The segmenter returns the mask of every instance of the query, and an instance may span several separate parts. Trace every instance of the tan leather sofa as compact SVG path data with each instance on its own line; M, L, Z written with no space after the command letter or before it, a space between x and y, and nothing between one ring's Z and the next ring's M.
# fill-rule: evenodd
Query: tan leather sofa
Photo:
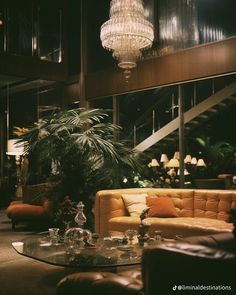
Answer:
M232 232L233 226L229 221L229 210L236 207L236 190L209 190L187 189L174 189L152 188L133 188L131 189L125 189L105 190L97 192L95 200L95 232L105 235L109 234L110 231L115 232L123 232L127 229L137 229L140 222L139 218L130 216L126 208L122 198L122 194L133 194L135 199L135 194L142 194L162 196L167 196L172 199L178 213L178 217L172 218L165 218L153 217L145 219L151 224L149 232L152 234L155 230L161 230L164 236L169 236L178 235L184 237L188 236L205 235L226 232Z

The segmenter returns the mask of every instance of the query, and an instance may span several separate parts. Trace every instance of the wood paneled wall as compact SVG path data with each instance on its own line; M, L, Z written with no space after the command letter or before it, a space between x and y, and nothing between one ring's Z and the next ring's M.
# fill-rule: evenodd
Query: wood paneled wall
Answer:
M33 79L37 79L57 81L65 81L67 77L67 64L64 60L62 63L56 63L47 61L43 61L39 59L32 57L16 56L0 52L0 61L1 67L0 72L5 75L14 76L25 77Z
M236 72L236 38L229 38L229 39L205 45L201 45L190 49L188 49L171 54L139 62L137 68L132 71L132 75L130 80L128 83L124 81L124 77L122 71L117 68L109 69L94 73L89 73L86 78L86 98L89 99L98 97L102 97L150 88L178 83L183 83L192 80L202 79L214 76Z

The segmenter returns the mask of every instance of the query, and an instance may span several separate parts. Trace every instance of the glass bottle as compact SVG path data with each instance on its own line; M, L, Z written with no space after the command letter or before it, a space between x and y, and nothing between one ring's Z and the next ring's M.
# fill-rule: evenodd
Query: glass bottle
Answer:
M84 205L82 201L80 201L77 206L78 210L74 220L75 220L76 224L78 224L78 227L83 228L84 224L86 223L87 219L83 211L84 211Z

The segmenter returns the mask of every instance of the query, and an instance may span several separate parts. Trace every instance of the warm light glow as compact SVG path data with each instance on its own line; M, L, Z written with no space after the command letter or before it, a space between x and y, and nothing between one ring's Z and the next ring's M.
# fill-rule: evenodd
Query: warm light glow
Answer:
M194 165L198 164L197 163L197 161L196 157L193 157L191 160L191 164Z
M192 159L190 154L189 154L185 156L184 163L191 163L191 161Z
M189 175L190 174L187 169L184 169L184 175ZM178 175L180 175L180 169L178 169L177 174Z
M152 160L148 165L148 167L155 167L160 166L157 160L155 158L153 159Z
M23 142L19 143L19 140L15 139L9 139L7 143L7 150L6 154L8 155L19 156L23 155L24 151L24 144Z
M169 160L167 154L161 154L161 157L160 162L163 163L167 163Z
M136 62L142 55L141 50L151 47L154 38L153 25L145 19L145 14L142 0L112 0L110 4L110 19L101 26L101 31L100 36L103 48L113 51L113 57L119 61L118 66L124 70L126 80L130 77L131 69L136 67Z
M177 150L174 154L173 159L175 159L179 160L180 156L178 151Z
M200 159L198 160L196 165L199 167L206 167L206 165L203 159Z
M175 159L173 158L167 163L166 167L173 168L178 168L179 167L179 163L178 159Z

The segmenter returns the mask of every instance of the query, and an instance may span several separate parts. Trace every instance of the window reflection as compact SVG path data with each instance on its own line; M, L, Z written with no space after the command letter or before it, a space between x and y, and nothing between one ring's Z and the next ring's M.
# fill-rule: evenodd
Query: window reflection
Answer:
M24 4L15 2L0 2L0 51L16 55L25 56L34 56L46 60L54 62L62 62L61 47L61 42L62 10L60 6L56 5L56 2L44 3L39 4L33 0L29 0Z
M145 52L144 58L146 58L169 53L179 50L199 45L222 40L236 35L236 23L234 20L234 12L236 8L236 0L230 0L225 1L217 0L211 0L207 1L203 0L147 0L147 3L145 0L145 7L149 19L153 22L155 30L155 39L153 47Z
M48 60L55 62L61 62L62 57L61 56L61 10L56 8L46 5L40 7L38 11L39 22L38 43L38 52L40 59Z
M21 5L21 6L9 8L8 13L9 41L8 39L9 48L9 52L13 54L24 55L31 55L32 53L32 44L31 40L32 34L32 8L29 4L29 6L25 6Z
M198 18L196 2L195 0L190 0L186 1L180 0L158 0L159 26L159 39L161 46L161 50L171 50L171 51L184 48L193 46L199 44L198 23Z

